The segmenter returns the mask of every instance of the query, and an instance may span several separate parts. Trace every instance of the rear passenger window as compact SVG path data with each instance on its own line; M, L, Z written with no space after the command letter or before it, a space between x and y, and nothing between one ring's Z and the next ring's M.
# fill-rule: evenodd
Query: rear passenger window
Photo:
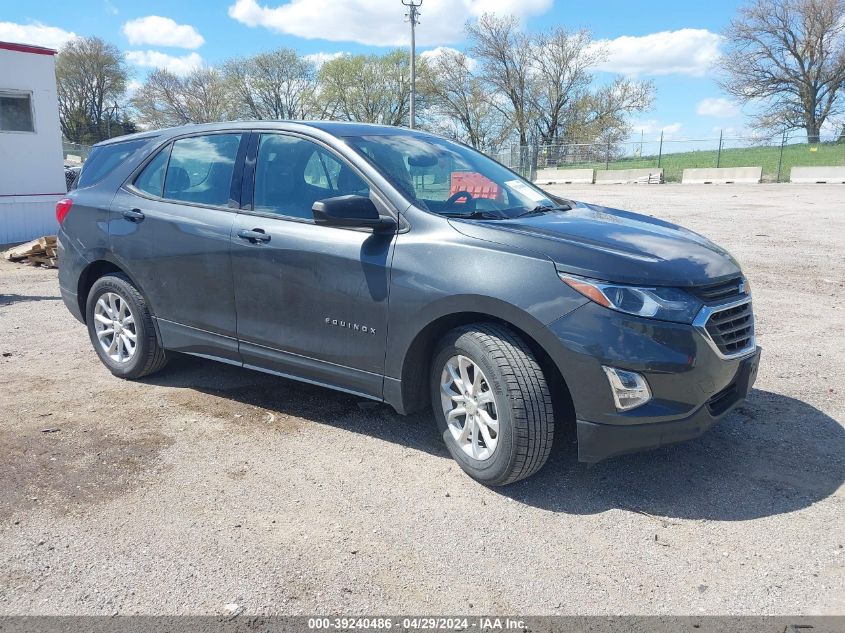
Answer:
M136 179L134 185L136 189L157 197L161 197L164 183L164 175L170 151L170 144L160 151L147 165L141 173Z
M114 143L94 147L84 164L76 187L83 188L95 184L104 178L118 166L127 160L144 145L149 142L149 138L139 140Z
M215 206L225 206L229 203L232 177L240 140L242 134L217 134L180 139L174 142L171 152L164 185L164 197L168 199Z

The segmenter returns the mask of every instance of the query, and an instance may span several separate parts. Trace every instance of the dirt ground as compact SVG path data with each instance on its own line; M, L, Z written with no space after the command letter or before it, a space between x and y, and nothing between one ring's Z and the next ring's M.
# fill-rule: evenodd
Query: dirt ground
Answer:
M162 373L135 383L113 378L95 357L83 326L73 319L59 299L56 272L0 261L0 614L225 614L233 603L246 613L307 614L495 613L552 614L845 614L845 493L845 186L652 186L556 187L570 197L642 211L683 224L725 245L741 262L753 286L763 360L757 385L747 402L700 440L594 465L577 464L574 445L560 445L539 475L504 489L488 489L473 482L449 459L428 415L401 417L386 406L361 403L354 397L204 360L180 356Z

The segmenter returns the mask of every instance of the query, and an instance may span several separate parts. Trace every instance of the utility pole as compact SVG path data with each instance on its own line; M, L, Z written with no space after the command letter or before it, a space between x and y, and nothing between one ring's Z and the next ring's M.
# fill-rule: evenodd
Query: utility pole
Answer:
M411 26L411 43L410 47L411 63L411 79L409 126L412 130L415 126L415 91L416 69L415 36L415 27L419 22L419 8L424 0L401 0L403 5L409 8L406 14L406 21L410 22Z

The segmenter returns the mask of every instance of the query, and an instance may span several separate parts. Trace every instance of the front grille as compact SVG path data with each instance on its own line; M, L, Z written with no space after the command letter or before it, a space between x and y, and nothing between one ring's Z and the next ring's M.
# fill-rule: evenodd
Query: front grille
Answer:
M694 287L689 289L692 294L706 303L722 301L735 298L744 294L744 286L742 277L738 277L722 282Z
M751 301L720 310L715 310L710 316L705 325L706 330L713 342L722 354L726 356L737 355L754 347L754 320Z

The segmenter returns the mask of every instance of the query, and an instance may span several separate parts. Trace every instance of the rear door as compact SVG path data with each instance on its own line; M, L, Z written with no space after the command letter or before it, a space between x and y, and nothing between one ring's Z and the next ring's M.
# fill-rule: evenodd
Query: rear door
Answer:
M377 398L382 396L388 301L389 267L395 234L375 234L371 231L321 226L314 224L311 208L316 200L347 194L369 195L385 214L390 212L386 204L351 165L327 147L305 137L280 133L260 133L254 138L244 178L244 206L237 218L233 236L232 261L241 355L245 363Z
M113 249L151 304L166 348L203 355L211 355L238 362L235 311L230 254L232 229L240 199L240 169L235 168L243 159L248 133L225 131L179 138L165 146L148 160L130 183L120 190L113 203L110 236Z

